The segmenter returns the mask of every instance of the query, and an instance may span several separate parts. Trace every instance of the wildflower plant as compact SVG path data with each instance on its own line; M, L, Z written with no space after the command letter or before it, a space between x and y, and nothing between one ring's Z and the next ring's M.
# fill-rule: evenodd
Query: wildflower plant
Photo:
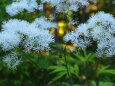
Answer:
M51 50L51 54L53 53L54 57L55 47L54 45L50 46L51 42L58 46L57 40L55 40L57 36L52 35L50 31L51 28L54 28L58 30L58 27L57 22L55 18L59 18L55 15L58 15L60 13L65 14L67 18L71 16L67 14L69 11L74 12L72 13L77 12L81 9L87 7L90 3L91 2L96 3L96 0L41 0L40 3L37 3L37 0L12 0L12 3L7 6L6 5L6 10L7 14L11 16L11 19L3 21L2 26L1 24L0 41L0 51L4 52L8 52L10 54L4 55L3 54L2 61L11 69L17 69L17 67L22 61L23 63L23 56L17 55L20 54L16 49L21 48L24 54L27 54L31 52L35 52L39 53L42 51L47 51ZM83 86L90 86L91 82L89 84L89 81L94 80L96 80L97 86L98 86L98 83L97 76L103 72L104 71L102 70L107 71L103 73L108 73L115 74L114 72L115 72L114 70L108 70L108 67L102 67L102 66L98 68L98 62L96 62L98 58L96 57L111 57L115 56L115 18L111 14L100 11L94 15L89 18L85 24L84 22L80 24L78 20L77 22L76 19L68 19L68 23L71 25L77 25L76 29L74 31L68 32L65 35L63 39L64 43L65 43L65 47L56 47L60 49L56 52L63 58L59 61L60 63L61 64L55 63L59 65L49 67L48 70L50 69L54 71L51 73L58 73L59 76L54 78L50 83L50 84L55 81L65 76L65 74L67 78L70 78L70 85L73 86L71 82L72 81L71 76L74 75L78 78L76 79L82 80L82 75L80 72L81 67L83 66L84 70L88 69L86 68L91 62L91 68L90 68L95 75L93 79L87 79L87 77L90 74L84 73L85 81L84 79L86 85ZM52 8L54 8L54 15L51 16L54 18L46 18L43 14L38 18L36 18L32 21L23 20L22 18L14 18L19 14L24 12L31 13L37 11L44 13L44 5L45 3L49 3ZM70 42L75 45L77 45L73 47L79 48L77 50L72 48L70 53L67 53L66 48L66 43ZM95 46L96 46L96 49L91 51L91 52L87 50L89 49L87 48ZM103 70L99 69L103 68Z
M73 43L77 44L79 48L85 48L92 45L93 41L97 42L97 50L96 48L97 56L100 57L104 57L102 56L110 57L115 55L115 45L114 47L115 39L114 41L115 37L114 38L115 30L115 18L110 14L102 12L99 12L93 16L89 19L87 23L83 24L80 24L77 29L77 30L74 31L67 34L64 38L65 41L69 41L69 40Z
M54 23L52 23L46 19L44 18L46 17L43 17L35 19L32 23L27 22L29 21L18 19L9 19L8 21L4 21L2 25L2 30L0 34L0 47L1 47L3 51L11 51L15 48L19 48L20 45L27 49L28 51L33 50L39 52L41 50L50 50L49 44L53 42L54 42L54 36L50 33L48 29L52 27L56 27L55 28L58 26ZM29 12L33 12L34 10L38 8L38 6L36 0L13 0L12 4L11 4L6 7L6 11L10 16L14 16L23 11L26 10ZM14 60L14 59L18 61L17 57L14 55L9 55L8 57L6 56L4 57L3 62L5 62L10 67L16 68L16 66L21 62L19 61L16 65L14 64L15 65L8 63L12 61L10 60ZM25 52L27 52L26 50ZM5 59L6 57L6 61ZM9 62L8 60L9 58Z

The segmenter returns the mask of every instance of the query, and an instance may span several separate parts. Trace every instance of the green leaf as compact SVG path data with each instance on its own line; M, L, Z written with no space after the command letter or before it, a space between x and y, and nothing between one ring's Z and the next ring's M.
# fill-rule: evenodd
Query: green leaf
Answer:
M51 66L47 69L51 69L54 70L50 73L54 73L66 71L68 70L63 66Z
M114 74L115 76L115 70L113 69L108 69L103 71L100 73L107 74Z
M111 82L104 82L100 81L99 84L99 86L114 86L115 84ZM92 81L91 84L92 86L96 86L96 82L94 81Z
M79 67L76 63L74 66L75 75L76 73L78 76L79 71Z
M80 61L84 62L85 60L85 58L81 55L80 54L78 51L76 54L76 56Z
M105 66L101 67L98 71L98 74L114 74L115 76L115 69L109 69L109 66Z
M61 78L66 74L65 72L61 72L57 74L49 83L50 84L51 84Z
M111 82L100 82L99 86L115 86L115 84Z
M87 60L90 61L92 61L93 62L96 57L96 54L94 53L89 53L87 56Z

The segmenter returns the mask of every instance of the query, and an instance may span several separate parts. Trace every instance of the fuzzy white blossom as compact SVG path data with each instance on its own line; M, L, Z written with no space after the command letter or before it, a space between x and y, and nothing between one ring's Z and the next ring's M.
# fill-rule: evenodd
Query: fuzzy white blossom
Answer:
M21 62L22 62L21 58L18 57L17 53L13 52L3 57L3 61L7 66L8 68L12 69L16 69L16 68L20 63Z
M115 33L115 19L111 14L102 12L98 12L98 13L91 17L90 18L88 21L88 23L89 27L94 28L98 27L103 28L103 30L113 33Z
M18 47L18 46L21 41L21 36L17 34L11 33L7 31L4 31L0 33L0 46L3 50L7 51L12 49L16 47Z
M100 58L103 54L104 55L108 57L112 57L110 56L115 55L115 18L110 14L102 12L100 12L98 13L92 17L88 20L88 23L91 28L94 28L92 32L91 31L92 37L96 42L97 40L97 48L98 46L97 50L97 54Z
M79 46L81 48L86 48L89 44L90 46L90 40L91 42L90 37L88 30L88 25L86 24L83 24L79 25L77 30L75 31L73 31L69 33L68 32L64 38L65 41L71 41L73 43L77 44L77 46Z
M115 18L110 14L102 12L98 12L98 13L91 17L86 24L80 24L76 30L72 32L68 33L67 34L64 38L65 42L66 41L70 40L72 43L75 43L79 46L77 47L84 48L88 46L91 46L93 41L96 41L97 43L97 56L100 57L104 56L109 57L113 56L114 54L115 56Z
M41 4L39 9L42 9L40 8L44 6L41 6L42 4L46 2L49 3L54 7L55 7L57 12L66 12L70 10L77 11L78 11L79 8L83 6L88 6L89 4L88 0L42 0L41 2L43 3Z
M49 44L53 42L54 42L54 38L53 37L50 33L49 31L45 30L38 30L38 32L34 32L34 35L30 35L27 39L26 41L25 39L25 47L29 49L37 51L42 50L49 50L50 49Z
M39 50L37 51L44 49L49 50L50 47L49 46L50 43L54 42L54 38L52 34L46 29L43 28L45 28L43 24L45 24L45 25L47 28L50 27L49 24L47 26L46 21L42 21L42 24L41 22L37 22L37 25L34 21L34 23L30 23L26 21L22 20L14 19L12 19L8 21L3 23L2 27L3 29L1 30L3 30L0 34L0 44L3 49L7 49L8 50L13 48L19 45L20 41L22 43L22 47L23 45L26 49L27 48L34 50ZM40 27L36 26L38 25L42 25ZM26 38L23 37L27 36L26 37Z
M30 23L24 20L16 19L10 19L10 20L3 22L2 26L2 30L5 31L9 31L11 33L23 32L27 29L30 24Z
M32 12L36 9L38 9L38 5L36 1L37 0L13 0L13 3L7 6L6 8L6 12L11 16L17 15L19 13L25 10L29 11L27 12Z
M37 51L37 52L41 50L50 50L50 48L49 44L53 42L54 42L54 36L50 33L48 29L44 29L46 28L50 28L50 24L52 28L53 27L57 26L53 23L50 23L50 22L43 19L35 19L38 20L35 24L35 22L30 23L24 20L16 19L11 19L6 22L3 22L2 27L2 31L0 33L0 48L4 51L10 51L14 49L15 48L16 48L21 45L22 46L24 50L22 51L27 52L29 52L31 50ZM16 69L16 67L21 61L21 59L19 59L16 53L12 52L12 53L8 55L3 58L3 62L7 64L8 68L12 69ZM44 25L45 23L45 27ZM40 21L41 20L43 21Z
M110 57L114 55L115 55L115 37L111 37L109 40L105 39L101 39L103 40L99 42L97 46L98 47L97 50L97 56L99 57L103 56Z
M55 28L57 28L57 24L53 22L52 23L49 19L48 21L45 17L42 17L35 19L36 20L32 23L35 25L40 28L44 29L48 29L52 27Z

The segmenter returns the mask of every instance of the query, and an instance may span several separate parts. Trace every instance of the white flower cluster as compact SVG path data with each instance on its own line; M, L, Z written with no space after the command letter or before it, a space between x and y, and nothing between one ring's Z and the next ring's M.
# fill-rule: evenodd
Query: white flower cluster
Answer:
M10 19L9 21L5 22L3 22L2 28L2 32L0 32L0 46L2 50L7 51L11 50L11 51L15 48L16 48L20 45L24 47L24 52L29 52L31 50L37 51L44 50L48 50L50 49L49 44L53 42L54 42L54 36L50 33L48 29L44 28L46 27L42 25L45 23L45 25L47 21L36 22L30 23L26 21L22 20L14 19ZM21 61L22 60L18 59L17 54L13 52L14 53L12 53L8 55L3 58L3 62L5 62L7 64L8 68L15 69L16 67ZM48 25L46 25L47 28L51 27ZM52 25L51 26L55 26L54 24ZM41 25L39 28L38 25Z
M13 0L13 3L7 6L6 8L6 12L11 16L17 15L19 13L25 10L29 11L27 12L32 12L36 9L38 8L38 4L37 4L36 0Z
M11 69L16 69L17 66L21 61L22 63L21 58L18 57L17 53L13 52L12 53L4 57L3 58L3 62L8 65L6 66Z
M110 14L102 12L98 12L98 13L91 17L86 24L82 24L78 26L77 30L69 33L68 32L64 39L65 41L69 41L69 39L72 43L76 43L78 46L78 47L82 48L86 48L87 46L91 45L92 42L95 41L97 42L97 56L100 57L105 56L110 57L114 55L115 55L115 18Z
M42 30L37 30L40 32L36 32L32 33L35 35L32 35L28 36L27 40L25 42L25 47L29 49L31 49L37 51L42 50L40 49L45 50L49 50L50 49L49 44L52 42L54 42L53 36L48 32L50 31L44 30L40 29Z
M39 5L38 5L36 0L13 0L13 3L11 4L6 7L6 12L11 16L17 15L19 13L25 10L29 12L34 12L35 10L36 9L43 10L43 4L45 3L49 3L54 7L55 7L57 12L66 12L70 10L77 11L78 11L79 8L84 6L88 6L89 4L88 0L41 0L41 4Z
M57 12L66 12L70 10L77 11L80 7L89 5L89 4L88 0L43 0L41 1L42 3L39 8L40 10L43 6L43 3L48 2L46 3L50 3L53 7L55 7Z
M30 23L26 21L22 20L14 19L9 20L8 22L4 22L2 26L3 30L2 28L3 31L0 34L0 44L3 49L8 50L13 48L19 45L20 41L21 42L23 43L23 47L24 45L27 49L27 45L29 49L39 50L44 49L49 49L49 44L52 42L54 42L53 34L52 36L51 33L46 29L43 28L45 27L41 27L40 28L36 26L36 23ZM42 26L43 26L44 22L43 21ZM26 38L25 38L22 36L26 36ZM40 24L41 26L41 23Z
M57 28L57 24L52 22L44 17L39 17L41 18L37 18L31 23L30 23L24 20L16 19L11 19L5 22L3 22L2 27L2 31L0 33L0 46L1 50L6 51L13 51L13 49L18 47L21 46L24 48L24 52L29 52L31 50L37 51L44 50L48 50L50 49L49 44L53 42L54 42L54 36L50 33L48 29L54 27L52 28ZM14 16L21 12L23 12L25 9L28 12L34 12L38 7L37 0L11 0L14 2L6 7L6 11L10 16ZM12 53L7 56L4 57L3 60L6 64L7 63L9 68L15 68L18 64L20 61L16 55L16 53Z
M21 37L18 35L13 34L7 31L4 31L0 33L0 47L4 50L10 50L18 46L21 40Z
M77 30L71 32L66 34L65 38L64 36L64 41L70 41L75 44L77 44L77 46L79 46L81 48L86 48L90 43L91 45L90 41L91 43L89 36L90 36L88 32L87 33L88 25L86 24L82 24L80 25L79 25Z
M57 24L53 22L52 23L49 19L48 21L45 17L42 17L35 19L36 20L32 23L35 25L40 28L44 29L48 29L52 27L53 28L58 28Z

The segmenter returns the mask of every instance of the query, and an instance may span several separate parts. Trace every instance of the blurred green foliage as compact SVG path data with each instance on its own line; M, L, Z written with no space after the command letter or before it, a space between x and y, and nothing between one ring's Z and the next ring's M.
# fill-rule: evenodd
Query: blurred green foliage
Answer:
M98 9L99 7L98 11L99 10L113 14L115 17L115 0L98 0Z

